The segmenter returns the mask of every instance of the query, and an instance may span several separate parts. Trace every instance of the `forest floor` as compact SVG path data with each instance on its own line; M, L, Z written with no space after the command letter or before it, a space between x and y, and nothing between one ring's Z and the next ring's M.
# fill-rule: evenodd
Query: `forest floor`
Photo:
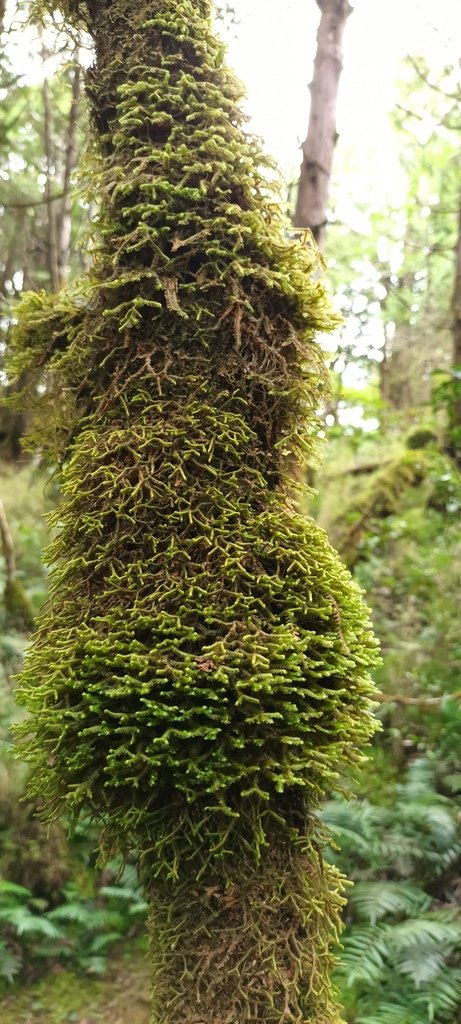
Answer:
M66 971L52 972L37 983L19 987L17 983L8 995L0 996L0 1024L148 1024L150 1018L149 1007L149 965L146 957L138 953L112 959L103 978L92 979L87 976Z

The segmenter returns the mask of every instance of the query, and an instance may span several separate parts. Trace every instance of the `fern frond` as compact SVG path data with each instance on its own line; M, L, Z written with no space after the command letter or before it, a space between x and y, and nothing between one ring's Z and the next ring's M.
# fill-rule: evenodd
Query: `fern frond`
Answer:
M121 933L117 931L113 931L95 935L91 940L88 951L90 956L94 956L106 951L108 947L112 946L116 942L121 940Z
M398 787L403 798L408 801L412 801L421 796L425 796L430 792L434 792L436 787L435 782L435 767L433 763L426 758L417 758L409 764L404 783Z
M398 1003L382 1002L374 1009L356 1017L356 1024L430 1024L430 1019L426 1010L422 1007L411 1005L401 1005Z
M426 944L430 945L436 948L452 948L461 943L461 917L453 911L438 911L423 917L408 920L392 925L392 944L400 950L406 950Z
M375 926L355 927L346 933L342 941L341 962L335 973L349 987L358 982L372 985L379 981L385 968L385 957L387 953L387 927L382 925Z
M0 909L0 920L10 927L14 929L19 937L26 935L33 934L42 935L54 939L59 939L64 937L63 933L53 922L43 915L37 915L31 914L25 907L8 907Z
M76 901L63 904L48 913L48 919L52 921L58 921L74 923L78 923L84 927L91 928L94 915L94 909L81 902Z
M322 821L330 827L348 830L357 835L368 836L376 833L377 829L387 823L389 816L387 808L371 804L365 800L352 803L343 799L328 800L323 804L319 815Z
M454 949L461 946L461 920L451 912L441 912L428 916L409 920L393 925L389 953L390 961L398 972L409 976L417 987L433 983L445 966Z
M13 953L9 950L4 942L0 941L0 978L3 978L11 984L13 983L14 979L21 969L22 965L22 961L21 957Z
M426 1000L433 1018L444 1015L451 1021L461 1003L461 969L445 966L431 982L427 987L421 986L420 992L422 997Z
M139 892L130 887L112 885L108 885L102 887L99 891L99 895L108 899L116 899L127 902L130 902L139 898Z
M402 808L404 821L410 822L421 829L423 834L430 832L432 840L436 842L438 847L442 847L447 842L451 843L458 832L458 824L455 820L453 802L443 797L434 798L433 794L426 794L426 799L419 801L413 801Z
M357 882L351 892L348 899L349 908L355 911L359 918L365 919L372 925L388 915L396 915L400 914L409 915L427 910L431 902L431 898L419 887L410 883L402 882L393 882L382 880Z
M31 899L32 895L31 891L25 887L4 879L0 879L0 896L6 896L19 897L23 899Z

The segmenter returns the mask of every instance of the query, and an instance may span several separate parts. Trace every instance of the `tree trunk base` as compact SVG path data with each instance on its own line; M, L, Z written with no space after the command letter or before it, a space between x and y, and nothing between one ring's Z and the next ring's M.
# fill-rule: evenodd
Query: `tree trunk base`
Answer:
M301 1024L340 1024L337 1007L332 1004L329 976L332 966L332 957L328 947L332 929L337 928L338 911L342 903L339 877L335 870L322 864L319 852L311 845L302 849L286 840L278 840L263 852L260 862L249 870L247 861L231 857L197 881L193 873L182 873L176 883L158 888L151 893L152 911L150 926L154 967L152 1024Z

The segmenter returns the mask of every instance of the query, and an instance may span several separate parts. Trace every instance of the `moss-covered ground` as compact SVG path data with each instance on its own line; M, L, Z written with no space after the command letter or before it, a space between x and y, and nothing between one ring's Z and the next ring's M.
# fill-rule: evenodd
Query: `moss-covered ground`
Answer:
M33 984L20 987L18 983L6 994L0 995L0 1019L3 1024L91 1024L149 1024L149 967L147 958L141 951L112 959L103 978L95 979L68 971L47 974L42 980Z

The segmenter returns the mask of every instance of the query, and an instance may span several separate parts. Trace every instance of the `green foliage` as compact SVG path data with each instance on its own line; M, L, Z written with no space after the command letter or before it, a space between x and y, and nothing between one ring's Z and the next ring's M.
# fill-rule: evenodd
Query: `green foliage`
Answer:
M437 445L437 436L431 428L419 427L411 431L406 438L406 447L411 450L425 448L430 445Z
M444 766L444 772L455 773L459 770L459 746L461 735L461 714L459 700L459 667L461 655L461 630L459 620L459 509L461 505L461 482L459 473L450 459L433 452L429 476L423 487L415 491L411 502L403 503L400 512L377 525L365 544L367 556L356 565L360 584L367 588L373 608L375 625L382 644L383 664L378 673L378 682L388 699L380 714L386 725L385 747L400 768L409 754L426 751L434 752ZM392 703L393 694L416 701L416 705Z
M458 806L435 791L435 768L429 761L421 760L412 764L404 781L396 787L395 799L382 806L363 801L350 805L338 799L326 804L321 814L341 846L341 853L334 852L334 861L356 881L349 898L346 914L347 927L342 941L341 964L335 973L349 1020L372 1022L406 1020L419 1024L451 1022L461 1003L461 923L450 886L455 882L461 847ZM437 899L433 894L436 889L441 893Z
M147 905L144 901L132 867L128 865L116 884L100 887L93 898L83 898L73 885L66 890L66 900L52 910L45 900L36 898L30 890L0 878L0 977L11 983L26 966L29 971L43 969L43 963L65 963L93 975L105 971L107 956L113 946L129 934L133 935L137 926L145 920Z
M3 598L7 621L10 626L22 632L29 632L33 629L34 623L34 618L32 604L26 593L20 580L14 579L6 582L3 595Z
M0 653L0 689L2 704L0 727L0 743L4 740L12 720L18 715L12 708L12 692L13 680L21 665L26 642L26 635L33 623L36 611L43 602L47 588L46 571L41 558L44 540L47 532L42 516L49 503L44 497L45 482L42 475L29 467L14 472L6 466L0 465L0 489L13 536L16 564L16 595L6 578L4 558L0 555Z
M445 410L448 422L448 446L460 465L460 460L459 454L461 450L461 426L459 422L459 410L461 406L461 366L453 366L448 370L434 374L434 388L433 397L435 408Z

